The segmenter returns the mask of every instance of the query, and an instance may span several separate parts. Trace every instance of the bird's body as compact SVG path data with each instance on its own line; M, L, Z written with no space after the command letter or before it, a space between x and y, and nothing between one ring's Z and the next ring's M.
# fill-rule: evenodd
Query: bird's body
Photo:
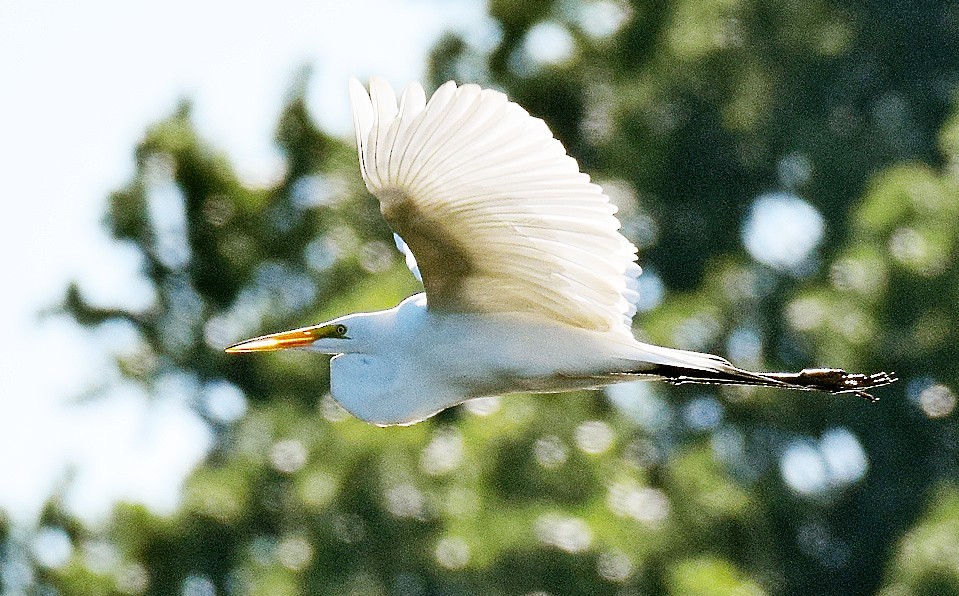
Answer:
M424 283L425 291L386 311L350 315L319 325L248 340L227 348L229 352L265 351L299 346L331 354L331 393L342 406L361 419L380 425L413 423L471 398L518 392L553 392L595 387L640 378L660 378L677 384L686 382L763 385L865 395L865 389L893 382L891 375L852 375L837 369L816 369L794 374L745 372L717 356L640 343L632 336L631 321L638 298L636 248L620 234L614 208L598 186L589 181L544 124L498 92L450 82L439 88L428 103L420 85L409 85L399 100L388 85L374 78L369 93L356 81L350 83L361 173L370 191L376 196L413 273Z
M334 321L345 324L351 337L366 336L379 338L376 342L365 342L361 352L336 355L331 364L331 392L336 400L361 419L377 424L412 423L468 399L520 391L537 392L555 392L586 388L629 379L617 373L642 368L643 361L639 342L618 334L586 330L532 316L514 313L479 316L468 313L436 313L427 309L425 294L416 294L390 310L350 316ZM336 349L350 350L347 344Z

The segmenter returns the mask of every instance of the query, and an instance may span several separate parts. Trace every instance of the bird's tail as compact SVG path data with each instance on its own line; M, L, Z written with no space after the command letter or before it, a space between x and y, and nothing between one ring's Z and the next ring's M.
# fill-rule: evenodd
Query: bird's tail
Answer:
M797 373L768 372L754 372L739 368L719 356L643 344L643 366L636 370L619 374L659 378L674 385L689 384L738 385L773 387L840 394L852 394L872 402L879 400L867 391L898 381L893 373L880 372L868 375L849 373L841 369L829 368L804 369Z

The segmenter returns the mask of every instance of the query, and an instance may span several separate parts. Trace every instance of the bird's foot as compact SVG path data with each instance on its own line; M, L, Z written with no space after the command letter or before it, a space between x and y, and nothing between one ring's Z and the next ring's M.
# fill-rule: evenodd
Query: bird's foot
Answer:
M808 388L836 394L851 393L873 403L880 400L871 394L865 390L892 384L898 380L894 373L879 372L869 375L849 373L841 369L822 368L820 369L804 369L798 373L792 383Z

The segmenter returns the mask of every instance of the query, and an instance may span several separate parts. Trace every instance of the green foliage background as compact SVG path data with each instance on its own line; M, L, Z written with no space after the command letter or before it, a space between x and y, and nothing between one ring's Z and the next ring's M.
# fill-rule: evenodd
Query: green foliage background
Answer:
M304 99L308 73L296 80L275 134L287 162L282 178L261 188L243 185L221 152L195 135L188 105L149 129L137 149L136 177L112 195L105 222L117 241L137 248L157 295L153 307L140 313L92 306L75 286L67 291L63 307L82 325L132 328L139 342L117 358L126 380L152 390L174 377L196 388L196 407L216 432L215 449L186 482L181 508L169 519L122 503L106 527L86 528L52 500L41 524L66 530L77 549L65 567L35 567L37 593L88 594L936 594L959 594L959 498L956 426L959 198L959 6L955 2L694 0L617 2L490 0L489 44L450 34L439 41L429 59L432 86L451 78L496 86L547 122L585 169L621 203L625 231L641 248L641 261L664 285L664 300L636 319L636 333L654 342L727 354L738 364L772 370L828 365L863 371L895 370L903 381L882 391L879 405L824 395L647 385L616 401L599 392L551 396L513 396L455 409L414 427L379 429L354 420L329 400L326 362L308 352L229 358L220 349L231 341L364 309L386 308L419 289L392 248L391 235L359 178L352 140L332 138L314 125ZM796 193L824 214L827 234L813 263L801 271L777 271L751 260L739 234L754 198L771 190ZM855 437L869 461L865 476L798 493L783 480L782 455L797 445L811 451L836 434ZM539 63L526 40L545 28L563 27L573 38L572 54L557 63ZM235 420L218 412L210 396L240 391L249 404L245 415Z

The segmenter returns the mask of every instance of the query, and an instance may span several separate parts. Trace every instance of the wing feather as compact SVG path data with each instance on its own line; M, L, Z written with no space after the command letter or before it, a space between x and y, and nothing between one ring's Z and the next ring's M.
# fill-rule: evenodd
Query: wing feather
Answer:
M349 84L361 172L368 189L379 199L382 213L397 235L397 243L413 273L423 280L430 310L454 312L524 312L588 329L628 332L638 298L636 278L641 270L635 262L636 248L620 234L614 207L598 185L592 183L545 124L497 91L451 82L441 85L428 100L419 84L409 84L398 98L388 83L374 77L368 91L355 79Z

